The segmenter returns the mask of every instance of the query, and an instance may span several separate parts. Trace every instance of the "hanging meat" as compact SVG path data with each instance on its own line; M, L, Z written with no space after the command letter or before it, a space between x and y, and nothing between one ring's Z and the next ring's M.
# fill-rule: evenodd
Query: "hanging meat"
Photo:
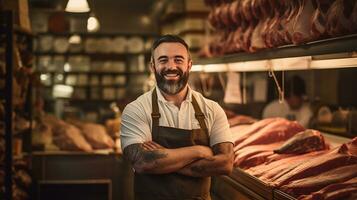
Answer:
M353 27L353 21L352 16L356 15L355 13L353 14L354 7L356 3L355 4L355 0L336 0L330 7L327 13L326 18L326 25L327 33L331 36L337 36L345 34L351 33L355 27Z

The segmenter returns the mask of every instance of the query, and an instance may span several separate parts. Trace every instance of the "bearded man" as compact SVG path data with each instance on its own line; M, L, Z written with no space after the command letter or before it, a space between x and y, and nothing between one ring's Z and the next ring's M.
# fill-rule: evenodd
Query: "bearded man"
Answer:
M211 200L210 192L211 176L231 174L233 166L233 143L226 115L218 103L208 99L190 88L187 82L192 64L188 46L184 40L174 35L164 35L156 40L152 46L151 69L155 74L156 80L156 86L150 91L142 95L126 106L123 112L121 124L121 142L125 158L130 161L135 172L134 181L134 189L135 199L155 200L188 199L198 199Z

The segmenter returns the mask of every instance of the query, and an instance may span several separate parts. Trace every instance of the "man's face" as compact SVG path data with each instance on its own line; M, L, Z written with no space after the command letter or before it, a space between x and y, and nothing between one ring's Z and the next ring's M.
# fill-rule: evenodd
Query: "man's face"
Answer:
M189 58L188 53L184 45L180 43L162 43L153 51L153 58L152 69L155 73L157 84L160 89L167 94L172 95L176 94L183 90L187 84L189 75L189 70L191 69L192 63Z
M303 98L298 96L292 95L293 96L289 97L286 98L287 102L292 110L296 110L300 109L303 104Z

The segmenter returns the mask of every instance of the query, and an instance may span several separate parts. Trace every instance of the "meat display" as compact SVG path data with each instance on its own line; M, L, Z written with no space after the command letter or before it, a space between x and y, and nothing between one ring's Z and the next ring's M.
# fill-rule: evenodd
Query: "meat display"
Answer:
M278 147L281 146L282 142L278 142L278 143L267 144L261 145L253 145L247 146L239 150L235 151L235 157L234 164L236 167L245 168L251 167L262 163L265 161L266 157L273 154L273 150ZM260 156L254 156L258 154Z
M251 124L255 122L256 120L253 118L249 116L243 115L236 115L230 118L228 118L228 120L230 127L243 124Z
M301 125L295 122L280 118L270 118L258 121L250 125L243 125L231 127L231 130L235 139L234 151L235 155L234 166L244 170L247 173L258 178L267 185L272 188L278 189L294 197L301 199L341 199L356 198L349 193L357 191L356 183L357 171L357 137L341 145L331 149L324 137L319 131L310 129L305 130Z
M248 173L260 178L262 180L266 182L278 174L282 171L290 171L286 169L292 169L296 166L310 159L320 155L325 154L328 152L326 151L316 151L318 152L313 152L305 154L297 155L285 154L287 155L285 158L277 159L273 161L270 161L270 157L268 157L265 163L248 169L247 171Z
M353 164L355 165L349 165L332 169L328 171L325 171L321 172L317 175L304 178L293 181L281 187L280 189L286 192L295 197L297 197L304 194L309 193L315 192L331 184L337 183L341 182L346 181L357 176L357 164Z
M261 144L269 144L284 141L290 138L296 134L297 133L305 130L303 126L302 126L298 123L294 121L290 121L285 119L280 119L272 122L263 128L248 137L243 141L238 144L234 147L234 150L237 151L242 148L247 146Z
M320 190L309 195L301 195L298 200L314 200L318 199L333 200L346 199L344 200L351 199L357 199L357 177L356 177L344 182L332 184L327 186Z
M344 166L349 165L357 164L357 158L356 154L351 154L356 149L357 141L357 137L349 143L341 145L340 147L335 148L331 150L327 153L316 157L306 162L301 163L301 164L289 169L282 171L277 175L270 179L268 183L273 186L277 186L279 187L288 183L295 180L302 179L308 177L317 175L324 172L335 168Z
M112 139L107 133L104 126L100 125L101 124L88 123L84 123L78 124L77 122L78 128L80 128L85 138L90 144L94 149L100 149L113 148L114 144L114 142Z
M62 121L52 126L53 136L53 143L63 150L76 151L84 151L89 152L93 150L91 146L86 140L81 133L80 129L79 129L73 125L66 123Z
M323 137L319 131L309 129L299 133L294 136L288 140L278 149L274 150L274 153L283 154L301 154L326 149L326 146L325 141Z
M258 121L242 130L241 130L240 126L232 127L231 130L232 133L235 141L235 146L239 144L254 133L255 133L261 129L274 121L282 119L283 118L267 118L269 119L265 119Z
M236 0L234 1L206 1L206 3L212 7L208 20L215 32L223 32L226 34L218 34L219 39L212 40L208 49L210 50L203 55L210 56L214 56L242 51L253 52L268 48L273 48L292 43L298 45L312 41L325 38L354 33L357 31L356 24L357 26L357 3L353 0L287 0L283 1L275 0ZM216 51L218 46L220 46L220 51Z

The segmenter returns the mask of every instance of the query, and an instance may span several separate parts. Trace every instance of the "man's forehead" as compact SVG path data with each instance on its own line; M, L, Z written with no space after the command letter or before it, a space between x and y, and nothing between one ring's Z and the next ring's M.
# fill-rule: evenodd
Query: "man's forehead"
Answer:
M161 43L154 51L154 52L155 57L164 56L181 56L186 57L188 56L188 52L184 45L180 43L176 42L167 42L165 43Z

